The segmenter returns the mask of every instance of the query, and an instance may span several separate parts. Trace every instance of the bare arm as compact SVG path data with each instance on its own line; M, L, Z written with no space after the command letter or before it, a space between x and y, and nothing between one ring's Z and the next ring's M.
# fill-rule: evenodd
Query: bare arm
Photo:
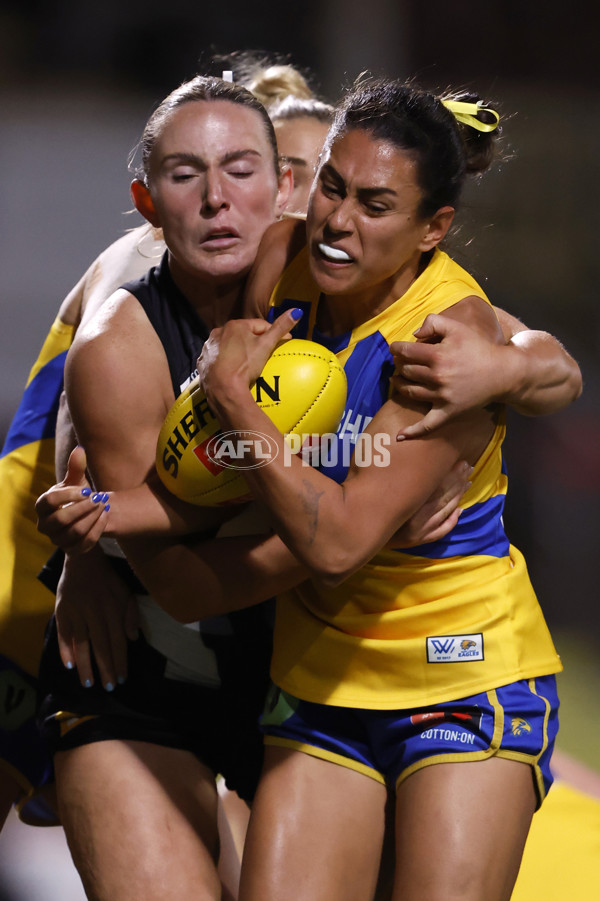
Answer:
M308 570L299 563L278 536L264 532L265 517L261 515L257 530L255 510L245 507L220 528L216 541L195 534L187 539L157 541L156 537L128 543L135 560L140 556L139 573L153 597L175 618L183 622L190 622L254 604L296 585L309 576ZM67 550L67 579L62 581L59 639L64 665L76 665L83 683L93 679L89 644L91 640L104 682L114 683L115 674L126 675L126 661L122 635L134 636L136 621L125 603L116 612L112 609L122 593L115 587L108 593L99 566L105 561L95 545L103 530L97 526L106 518L103 499L99 504L80 497L80 486L85 474L85 454L80 447L71 456L65 483L52 488L38 500L37 507L44 533ZM427 501L389 541L391 547L400 548L423 544L444 537L456 524L460 514L459 501L469 486L470 466L461 460L448 473ZM110 493L113 506L119 507L122 495L127 497L129 507L140 489ZM83 584L88 611L83 616L80 597ZM111 584L116 578L109 567L108 577ZM134 532L144 531L134 522ZM71 590L64 595L66 580ZM95 597L96 585L100 593L98 602ZM143 503L138 514L144 516ZM108 618L101 611L110 611Z
M500 309L494 308L508 342L507 347L520 351L513 375L513 387L506 390L500 398L523 414L532 416L555 412L565 407L580 396L582 389L582 378L579 366L558 340L547 332L529 329L515 317Z
M86 447L89 468L94 484L110 484L116 488L128 490L143 483L153 468L156 440L163 420L173 401L171 385L164 353L146 318L139 315L138 306L121 297L94 328L86 329L74 346L68 363L66 384L69 404L79 439ZM217 541L195 546L168 540L124 538L120 543L144 584L175 615L185 619L196 619L255 603L287 585L292 571L295 583L304 577L292 555L281 545L279 556L272 551L267 559L260 551L262 540L255 538ZM189 587L197 606L181 606L181 585ZM236 567L232 566L232 542L236 543ZM100 399L96 388L101 379L103 388ZM196 592L195 587L204 585L204 591Z
M420 421L399 433L401 438L422 436L465 410L495 402L504 402L525 415L540 415L558 411L576 399L581 391L581 375L578 365L557 340L546 332L533 331L502 310L496 310L505 338L505 344L491 342L485 334L471 328L469 323L452 320L446 314L428 316L416 334L417 342L395 342L391 347L397 365L397 374L394 378L395 389L403 397L431 405L431 409Z
M282 438L252 399L248 386L260 371L268 354L293 321L290 312L281 316L271 329L260 321L231 323L214 333L200 361L200 369L208 399L224 427L240 430L257 430L267 434L281 451L267 468L246 470L254 494L267 505L274 517L277 531L297 558L306 565L313 576L334 584L342 580L372 557L424 502L447 471L461 458L474 462L489 439L493 426L491 416L481 409L438 431L433 441L396 443L392 439L399 427L413 423L422 411L413 405L392 400L385 405L369 426L368 433L386 438L389 455L386 466L353 467L341 486L287 454ZM491 312L479 299L462 301L465 311L475 305L490 334L496 329ZM369 509L371 528L363 528L364 512Z
M131 591L116 574L100 549L95 548L83 557L68 555L57 590L56 614L59 638L59 648L63 662L68 668L77 667L82 684L91 685L94 679L91 661L92 649L104 686L109 690L127 675L126 637L134 638L137 631L137 602ZM76 448L72 455L79 465L68 466L68 455L76 441L68 407L63 396L57 422L56 467L58 473L62 474L83 503L82 527L98 529L98 517L108 508L103 497L100 503L93 503L92 498L99 498L89 489L85 469L86 459L82 448ZM98 379L103 374L98 370L90 386L88 402L95 406L99 403ZM69 358L80 356L90 338L77 336ZM67 365L67 383L70 364Z
M95 549L89 554L78 558L70 554L66 560L58 587L56 609L61 657L67 667L77 666L82 683L89 684L93 681L90 641L93 647L101 678L106 687L125 677L127 672L125 635L135 635L137 610L135 598L123 582L116 576L100 549ZM160 234L153 233L149 226L142 226L122 236L97 257L60 305L58 317L62 323L78 327L95 313L122 283L141 275L155 263L164 249ZM69 479L67 473L69 455L75 446L76 439L63 393L57 419L56 433L55 466L59 480L67 475L67 484L88 490L84 464L76 479ZM79 528L90 533L89 544L94 545L105 524L100 517L106 504L94 504L89 500L78 507L81 515ZM86 604L85 616L81 605Z

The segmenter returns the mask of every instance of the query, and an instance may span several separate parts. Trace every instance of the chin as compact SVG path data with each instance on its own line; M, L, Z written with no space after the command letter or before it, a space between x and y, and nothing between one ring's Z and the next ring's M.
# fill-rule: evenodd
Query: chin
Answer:
M349 273L341 271L335 272L320 267L317 263L313 264L311 260L311 274L319 289L324 293L333 295L337 294L346 293L352 289L353 285L353 279L349 278Z
M236 248L235 250L209 253L202 254L199 259L195 259L198 270L208 273L221 273L225 274L229 272L233 275L240 271L249 269L253 262L254 256L247 249L243 250Z

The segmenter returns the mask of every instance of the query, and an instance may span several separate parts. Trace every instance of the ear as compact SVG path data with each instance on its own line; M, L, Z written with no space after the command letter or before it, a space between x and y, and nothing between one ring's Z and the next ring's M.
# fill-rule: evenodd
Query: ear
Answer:
M138 179L134 179L131 184L130 191L134 204L139 213L155 228L160 228L161 224L153 203L148 187L143 182Z
M276 200L276 215L280 217L288 205L293 189L293 176L291 167L284 166L279 177L278 188Z
M441 242L447 233L453 220L455 209L448 206L438 209L427 225L425 234L421 241L418 248L422 253L431 250Z

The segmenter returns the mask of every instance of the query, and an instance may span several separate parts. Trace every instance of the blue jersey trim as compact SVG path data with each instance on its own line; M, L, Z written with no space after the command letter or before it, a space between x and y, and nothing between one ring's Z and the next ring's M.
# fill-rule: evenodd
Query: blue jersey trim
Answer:
M296 308L302 310L303 315L296 325L293 327L292 332L293 337L299 339L309 339L308 332L311 307L312 305L310 301L304 301L286 298L278 306L270 308L267 314L267 321L271 323L285 311Z
M487 555L497 557L506 557L509 553L509 542L504 531L502 519L505 497L502 493L480 503L474 504L463 511L457 524L447 536L437 541L405 549L401 549L400 553L429 558L438 559L458 556Z
M315 326L313 329L312 339L332 352L336 354L346 349L352 335L352 331L348 331L339 335L333 336L328 336L321 333Z
M348 390L346 405L337 433L337 449L331 465L320 467L322 472L339 483L343 482L347 474L352 454L359 437L365 430L371 420L387 400L389 389L389 381L394 369L393 361L387 341L380 332L374 332L359 342L353 349L344 366L347 378ZM344 347L348 342L349 334L333 340L344 340Z
M45 365L25 389L21 401L10 426L0 457L4 457L20 447L43 439L55 437L56 423L60 397L63 387L66 350L56 356Z

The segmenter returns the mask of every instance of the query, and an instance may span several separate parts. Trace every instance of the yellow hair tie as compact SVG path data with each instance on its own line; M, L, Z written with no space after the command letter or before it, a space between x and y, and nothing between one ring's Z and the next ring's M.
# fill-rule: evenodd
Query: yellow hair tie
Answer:
M494 110L490 108L484 107L477 103L460 101L447 100L442 102L453 114L458 121L482 132L491 132L497 129L499 122L499 114ZM479 112L486 112L492 115L496 120L492 123L486 123L481 121L478 117Z

